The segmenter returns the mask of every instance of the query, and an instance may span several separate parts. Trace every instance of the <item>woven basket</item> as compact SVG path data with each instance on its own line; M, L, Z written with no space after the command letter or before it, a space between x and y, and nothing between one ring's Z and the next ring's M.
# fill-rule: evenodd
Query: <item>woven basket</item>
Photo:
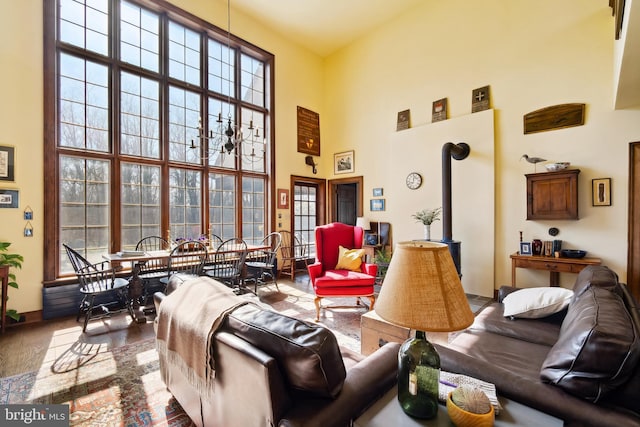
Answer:
M490 411L484 414L477 414L463 410L452 401L450 392L447 398L446 405L449 417L455 426L460 427L492 427L494 424L495 414L493 406L491 404Z

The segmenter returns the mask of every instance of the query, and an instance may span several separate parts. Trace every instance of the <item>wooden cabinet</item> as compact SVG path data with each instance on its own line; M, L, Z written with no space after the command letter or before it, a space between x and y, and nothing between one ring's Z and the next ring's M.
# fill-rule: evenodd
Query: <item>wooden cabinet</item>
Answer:
M579 169L569 169L556 172L548 172L529 174L526 175L527 185L527 220L552 220L565 219L578 220L578 181Z

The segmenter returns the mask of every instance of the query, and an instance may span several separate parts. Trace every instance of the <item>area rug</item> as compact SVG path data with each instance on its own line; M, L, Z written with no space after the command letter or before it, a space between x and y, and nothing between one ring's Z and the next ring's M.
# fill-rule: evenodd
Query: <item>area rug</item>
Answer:
M104 344L76 343L50 366L44 366L39 370L0 379L0 404L68 404L70 409L70 425L91 427L100 426L189 426L193 425L179 404L166 389L160 377L158 358L154 338L115 348L105 348ZM310 321L315 320L315 307L312 295L285 284L279 284L279 291L272 285L260 288L257 297L248 294L247 298L272 307L276 310L292 317ZM360 316L366 311L362 308L330 307L323 311L320 323L332 329L341 345L359 352ZM335 300L324 300L323 304L343 306L347 301Z

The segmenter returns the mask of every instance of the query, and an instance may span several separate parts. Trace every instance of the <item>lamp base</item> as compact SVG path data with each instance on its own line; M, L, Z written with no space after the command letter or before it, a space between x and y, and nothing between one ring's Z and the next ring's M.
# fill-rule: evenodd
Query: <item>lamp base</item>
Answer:
M438 412L438 397L440 366L440 358L432 344L427 340L424 331L416 331L416 336L405 341L400 348L398 358L398 400L404 412L410 416L425 419L434 418Z

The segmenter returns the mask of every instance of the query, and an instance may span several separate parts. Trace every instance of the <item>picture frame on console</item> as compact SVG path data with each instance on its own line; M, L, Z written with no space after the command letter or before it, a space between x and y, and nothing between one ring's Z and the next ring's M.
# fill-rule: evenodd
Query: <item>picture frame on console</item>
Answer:
M527 256L531 256L532 254L532 247L531 242L520 242L520 255Z

